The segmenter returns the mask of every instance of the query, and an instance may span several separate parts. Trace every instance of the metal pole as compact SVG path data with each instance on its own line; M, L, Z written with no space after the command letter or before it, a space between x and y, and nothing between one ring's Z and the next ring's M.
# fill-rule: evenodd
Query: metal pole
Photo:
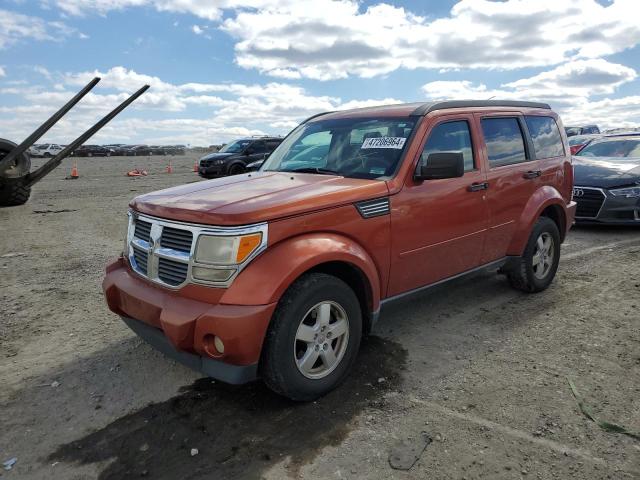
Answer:
M7 164L11 164L17 157L23 153L30 147L40 138L55 124L92 89L100 80L99 76L92 80L66 104L55 113L37 129L3 158L0 163L0 167Z
M70 154L76 148L81 145L98 131L119 113L145 92L150 87L146 84L118 106L87 131L66 147L54 157L37 170L26 176L25 180L26 186L30 186L34 184L58 166L64 158Z

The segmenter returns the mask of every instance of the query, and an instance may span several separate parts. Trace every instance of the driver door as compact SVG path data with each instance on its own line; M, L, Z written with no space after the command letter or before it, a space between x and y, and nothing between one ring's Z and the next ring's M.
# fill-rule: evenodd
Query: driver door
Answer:
M392 198L392 234L391 269L388 295L392 296L431 284L479 266L481 261L488 220L488 210L485 186L486 173L475 145L480 137L472 115L442 116L427 132L421 146L419 158L414 159L412 173L402 190ZM462 152L465 160L465 172L462 177L433 180L417 181L412 176L419 162L427 162L429 154L437 152Z

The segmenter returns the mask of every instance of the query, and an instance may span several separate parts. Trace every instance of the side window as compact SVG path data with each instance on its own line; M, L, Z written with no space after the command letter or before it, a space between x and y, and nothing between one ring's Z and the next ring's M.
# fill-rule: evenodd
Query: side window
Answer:
M264 141L256 141L258 142L254 142L251 146L251 151L255 154L263 153L267 152L266 146Z
M443 123L438 125L432 130L423 150L421 157L421 162L426 165L429 154L440 152L462 152L464 159L465 171L470 171L475 168L471 138L468 122L463 120Z
M271 152L281 143L278 141L268 141L266 142L267 146L267 152Z
M495 167L523 162L527 160L522 132L517 118L486 118L481 120L481 124L485 140L490 167Z
M536 158L540 159L561 156L565 154L559 130L555 121L552 117L540 116L526 116L525 120L532 139Z

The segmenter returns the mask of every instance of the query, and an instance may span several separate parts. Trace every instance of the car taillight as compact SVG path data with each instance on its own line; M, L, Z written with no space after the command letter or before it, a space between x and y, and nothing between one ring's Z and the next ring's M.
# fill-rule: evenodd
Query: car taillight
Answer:
M586 144L576 144L578 145L574 145L570 146L570 149L571 155L574 155L578 153Z

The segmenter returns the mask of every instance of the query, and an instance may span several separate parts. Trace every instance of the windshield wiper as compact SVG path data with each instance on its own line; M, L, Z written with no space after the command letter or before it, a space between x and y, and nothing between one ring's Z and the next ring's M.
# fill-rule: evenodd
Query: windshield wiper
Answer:
M340 175L339 172L332 170L323 168L313 167L304 167L290 170L281 170L285 172L308 173L312 173L330 175Z

